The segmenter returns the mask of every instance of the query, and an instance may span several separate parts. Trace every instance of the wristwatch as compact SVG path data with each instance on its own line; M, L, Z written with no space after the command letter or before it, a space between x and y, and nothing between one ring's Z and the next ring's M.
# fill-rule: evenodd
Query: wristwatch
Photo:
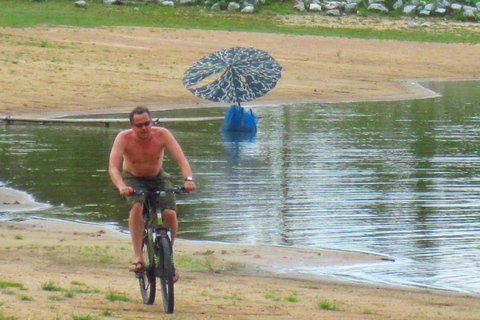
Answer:
M193 177L191 176L187 176L189 177L185 178L184 182L185 180L185 182L190 181L194 182L193 181Z

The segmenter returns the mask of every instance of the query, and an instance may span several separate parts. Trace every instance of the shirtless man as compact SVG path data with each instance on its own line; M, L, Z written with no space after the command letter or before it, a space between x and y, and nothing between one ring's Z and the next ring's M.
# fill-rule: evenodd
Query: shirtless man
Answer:
M164 150L166 149L176 161L184 178L184 188L189 191L193 191L195 187L190 166L180 146L168 129L160 127L153 127L150 111L143 107L137 107L130 114L130 129L120 132L115 139L111 150L109 162L109 172L112 182L118 189L121 196L125 197L131 208L129 214L129 226L134 252L134 260L129 271L140 271L143 267L144 259L142 251L142 238L144 226L143 217L143 199L133 193L135 189L153 188L158 186L171 189L171 177L162 169ZM176 212L175 197L173 193L168 193L167 200L162 208L164 224L171 229L171 240L173 245L178 227ZM175 273L174 280L178 280L178 273Z

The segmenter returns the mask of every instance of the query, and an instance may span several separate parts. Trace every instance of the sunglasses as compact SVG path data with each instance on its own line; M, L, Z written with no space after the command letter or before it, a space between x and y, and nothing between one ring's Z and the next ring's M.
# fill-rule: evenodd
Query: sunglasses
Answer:
M148 121L143 123L134 124L132 125L138 128L142 128L144 126L149 126L151 122L152 121Z

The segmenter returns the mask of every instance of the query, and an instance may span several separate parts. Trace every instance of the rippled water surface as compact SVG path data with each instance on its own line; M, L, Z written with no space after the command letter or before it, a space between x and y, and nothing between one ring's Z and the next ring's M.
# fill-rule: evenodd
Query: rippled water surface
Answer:
M300 269L295 271L337 276L354 280L444 288L480 294L480 157L479 150L480 98L478 82L426 83L430 89L443 94L439 98L410 101L333 104L308 104L253 108L261 118L257 135L253 137L223 136L218 131L219 123L167 124L182 145L195 173L199 190L180 199L181 237L187 238L380 252L395 258L393 263L330 268ZM109 180L106 170L110 147L115 135L122 127L79 126L1 125L0 130L0 180L10 187L29 192L39 201L53 204L51 209L33 214L105 222L126 227L126 207ZM163 112L155 116L180 116L223 115L225 108ZM167 158L166 169L179 177L178 168ZM11 213L3 213L4 218L11 217Z

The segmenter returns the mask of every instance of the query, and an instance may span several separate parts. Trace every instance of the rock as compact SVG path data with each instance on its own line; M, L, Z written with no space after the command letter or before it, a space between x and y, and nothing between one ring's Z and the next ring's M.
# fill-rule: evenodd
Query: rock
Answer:
M466 18L475 18L476 10L477 12L476 8L474 8L470 6L466 6L463 8L463 12Z
M416 11L417 7L416 5L406 5L403 9L403 13L408 15L414 13Z
M81 0L79 1L75 1L75 6L77 7L86 9L87 8L87 4L86 1Z
M227 10L231 12L238 11L240 10L240 4L239 4L236 2L230 2L227 7Z
M333 10L339 10L341 7L339 3L335 1L331 1L333 2L328 2L324 4L324 7L326 11Z
M358 9L358 4L356 3L346 3L344 9L345 12L348 13L356 13Z
M418 23L417 23L413 21L409 21L408 24L409 27L412 28L416 28L418 27Z
M309 6L309 10L312 11L317 11L321 12L322 10L322 6L319 4L315 3L311 3Z
M457 3L454 3L450 5L450 8L455 11L461 11L463 6L462 5Z
M297 1L295 5L294 4L294 9L298 10L298 11L302 12L306 10L305 7L305 5L303 1Z
M194 0L175 0L181 5L192 5L192 6L196 4L196 1Z
M251 6L246 6L240 11L243 13L253 13L255 9L253 5L249 5Z
M175 5L174 1L164 1L160 3L164 6L173 7L175 6Z
M431 12L434 11L435 7L435 4L429 3L430 4L426 4L423 9L424 10Z
M338 9L334 9L326 11L326 14L330 16L341 16L341 11Z
M403 2L402 0L398 0L394 3L393 8L395 10L396 10L402 7L403 7Z
M367 8L368 11L376 11L384 13L388 13L389 11L387 7L381 3L371 3Z
M218 3L213 4L211 8L212 11L221 11L221 8L220 3L216 2Z

